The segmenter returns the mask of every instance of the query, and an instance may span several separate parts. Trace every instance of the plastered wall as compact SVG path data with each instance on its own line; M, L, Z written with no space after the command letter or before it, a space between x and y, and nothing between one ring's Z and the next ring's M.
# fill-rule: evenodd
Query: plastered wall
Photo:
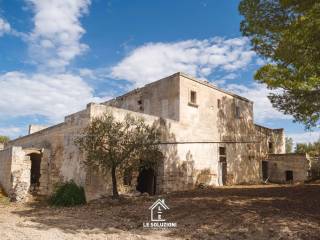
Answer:
M219 147L225 147L226 151L227 173L227 184L252 183L261 182L261 161L266 158L269 151L268 142L273 142L273 153L284 153L284 136L283 129L274 130L255 125L253 121L253 102L181 73L178 73L158 81L102 104L91 103L82 111L66 116L63 123L44 129L27 136L9 142L6 147L20 146L22 149L31 148L41 149L42 153L40 186L42 194L51 194L56 183L71 180L85 187L87 198L92 199L111 193L111 183L110 176L103 177L100 173L94 172L83 164L84 156L73 142L81 133L82 129L88 125L91 119L101 116L107 112L112 112L118 120L122 120L128 113L145 119L147 123L160 125L162 132L162 141L161 148L165 157L163 162L157 172L157 193L189 189L201 184L212 185L221 185L219 162ZM196 92L196 103L190 103L190 91ZM127 190L121 185L122 179L119 175L119 187L121 192ZM0 151L0 165L2 157L9 153Z
M270 177L269 180L271 182L282 183L286 182L286 171L293 171L293 182L302 182L308 180L308 170L310 170L310 164L308 159L305 154L270 154L268 157L268 169Z

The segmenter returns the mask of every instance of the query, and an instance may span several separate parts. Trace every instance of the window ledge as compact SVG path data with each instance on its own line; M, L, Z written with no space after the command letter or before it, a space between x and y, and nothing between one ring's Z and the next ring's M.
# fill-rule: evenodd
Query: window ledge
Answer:
M193 102L188 102L188 105L193 107L198 108L198 104L192 103Z

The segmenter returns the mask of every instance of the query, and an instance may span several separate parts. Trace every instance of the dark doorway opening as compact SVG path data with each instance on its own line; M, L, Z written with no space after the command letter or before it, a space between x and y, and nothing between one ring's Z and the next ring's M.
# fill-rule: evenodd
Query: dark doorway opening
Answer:
M286 181L288 181L292 182L293 180L293 171L287 171L285 172L286 176Z
M263 181L266 181L268 178L268 161L262 161L262 175Z
M219 165L221 176L221 180L220 180L223 186L227 184L227 162L225 161L221 161L220 160Z
M150 195L154 195L156 192L156 175L154 170L150 168L148 169L143 168L143 169L140 170L139 175L137 181L137 186L136 188L139 192L144 193L146 192L150 194Z
M40 171L41 161L41 154L36 153L32 153L28 156L30 156L31 164L30 184L30 192L35 193L38 191L40 184L40 180L39 182L41 175Z
M223 186L227 184L227 164L226 151L226 147L219 147L219 177L220 185L224 185Z

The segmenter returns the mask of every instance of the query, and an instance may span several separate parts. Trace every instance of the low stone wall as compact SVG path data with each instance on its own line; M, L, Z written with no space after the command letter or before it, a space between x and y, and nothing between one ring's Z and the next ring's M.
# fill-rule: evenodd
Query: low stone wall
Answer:
M320 157L309 157L310 163L311 179L320 179Z
M30 186L30 180L31 164L30 157L26 155L25 151L20 147L12 147L12 155L11 176L12 183L11 189L9 195L11 199L16 201L20 201L24 200L27 196Z
M0 184L4 191L12 200L16 201L20 201L25 200L28 194L30 187L31 167L31 163L30 156L26 155L31 151L28 149L24 149L19 146L12 146L7 148L0 152Z
M12 184L11 183L11 169L12 157L11 159L12 153L12 148L10 147L0 151L0 184L3 189L7 195L10 192Z
M287 173L288 171L292 171L293 179L289 182L302 182L308 180L309 178L310 163L308 159L306 154L270 154L267 159L268 163L268 173L270 182L283 183L288 182L287 175L288 174L290 175L291 173Z

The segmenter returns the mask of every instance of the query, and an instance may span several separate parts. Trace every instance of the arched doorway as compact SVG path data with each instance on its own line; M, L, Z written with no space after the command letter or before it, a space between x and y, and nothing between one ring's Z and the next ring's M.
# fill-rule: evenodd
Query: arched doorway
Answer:
M139 175L137 181L137 186L136 188L139 192L144 193L146 192L150 194L150 195L154 195L156 192L156 175L154 170L150 168L146 169L147 168L142 168L139 173Z
M37 193L39 189L40 185L41 169L41 154L37 153L32 153L28 155L30 158L31 163L30 180L30 192L33 193Z

